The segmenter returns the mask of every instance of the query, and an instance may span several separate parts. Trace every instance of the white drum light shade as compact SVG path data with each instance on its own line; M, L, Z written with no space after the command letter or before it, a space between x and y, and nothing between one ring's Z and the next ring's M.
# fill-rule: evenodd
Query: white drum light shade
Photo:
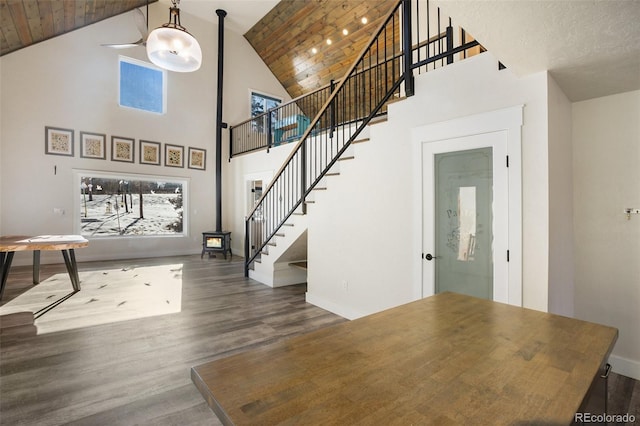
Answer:
M149 35L146 44L147 54L151 62L160 67L171 71L180 72L191 72L199 69L202 61L202 52L199 44L195 38L186 31L168 26L165 26L154 29Z

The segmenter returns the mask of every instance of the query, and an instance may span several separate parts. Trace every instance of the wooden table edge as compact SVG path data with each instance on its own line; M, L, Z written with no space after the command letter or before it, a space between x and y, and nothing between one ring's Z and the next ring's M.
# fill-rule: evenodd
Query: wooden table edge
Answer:
M228 426L234 425L230 418L221 405L214 396L212 392L204 382L197 369L206 365L206 363L191 368L191 379L194 384L206 401L208 405L214 412L223 425Z

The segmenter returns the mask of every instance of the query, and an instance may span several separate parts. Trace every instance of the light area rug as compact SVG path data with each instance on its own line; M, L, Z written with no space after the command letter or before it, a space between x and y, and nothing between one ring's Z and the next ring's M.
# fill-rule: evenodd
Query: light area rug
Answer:
M182 264L79 272L81 290L37 318L35 322L39 334L92 326L180 312L182 292ZM18 312L31 311L34 315L73 292L68 273L59 273L43 281L11 301L0 307L0 315Z

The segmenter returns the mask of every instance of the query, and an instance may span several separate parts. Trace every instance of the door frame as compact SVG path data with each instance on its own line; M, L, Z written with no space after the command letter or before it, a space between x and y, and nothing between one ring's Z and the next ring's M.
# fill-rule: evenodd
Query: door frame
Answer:
M509 159L508 176L508 247L509 253L507 294L504 301L513 305L522 306L522 170L521 153L523 114L524 104L512 107L463 117L417 127L412 130L412 138L415 179L416 183L413 187L414 199L418 201L414 215L414 229L419 229L413 242L416 259L414 271L414 295L416 299L431 296L423 292L423 240L425 226L433 226L423 221L423 192L424 172L422 162L422 146L426 143L450 140L487 133L503 132L506 137L506 153Z

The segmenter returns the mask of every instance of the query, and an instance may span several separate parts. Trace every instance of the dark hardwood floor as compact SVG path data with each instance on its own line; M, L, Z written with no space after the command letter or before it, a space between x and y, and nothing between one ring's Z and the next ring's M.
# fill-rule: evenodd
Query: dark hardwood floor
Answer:
M242 259L202 259L196 255L190 256L122 261L79 263L79 271L182 263L182 309L179 313L32 336L0 336L0 425L216 425L220 424L190 380L190 367L253 347L306 332L345 320L304 302L305 286L301 285L272 289L242 276ZM633 413L640 422L640 383L612 373L609 383L610 413ZM6 303L31 287L31 267L12 267L2 303ZM64 265L42 265L41 280L55 274L65 272Z
M79 270L99 269L183 263L182 309L180 313L27 337L2 336L0 343L0 423L10 425L214 425L220 423L190 380L190 367L216 358L344 320L304 301L305 286L299 285L273 289L243 277L241 258L229 261L188 256L157 259L79 264ZM3 304L31 286L31 267L14 267L10 273ZM44 265L41 270L42 280L53 274L64 272L64 265Z

